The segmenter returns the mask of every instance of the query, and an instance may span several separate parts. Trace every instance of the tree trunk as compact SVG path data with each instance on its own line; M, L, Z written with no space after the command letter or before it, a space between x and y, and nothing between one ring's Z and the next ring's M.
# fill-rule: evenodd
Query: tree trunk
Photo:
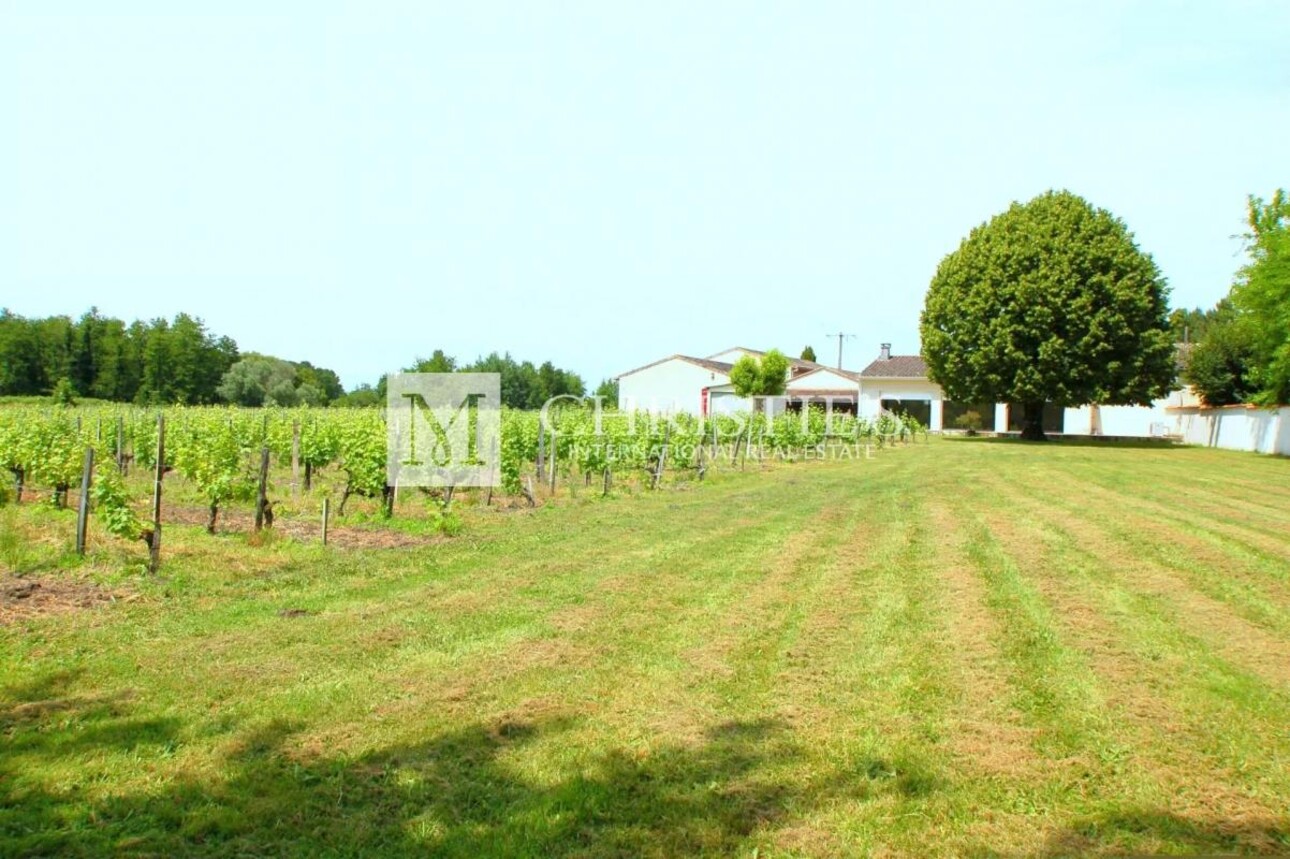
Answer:
M1044 402L1028 402L1023 405L1023 428L1021 434L1021 439L1031 441L1047 441L1043 426L1043 414Z
M216 524L219 508L218 502L213 501L209 507L209 514L206 529L207 533L213 535L216 533Z

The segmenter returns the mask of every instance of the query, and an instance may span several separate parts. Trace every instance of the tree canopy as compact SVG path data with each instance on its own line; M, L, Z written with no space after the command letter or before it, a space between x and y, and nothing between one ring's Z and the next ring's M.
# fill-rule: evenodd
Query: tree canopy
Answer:
M1250 369L1254 390L1251 401L1266 405L1290 404L1290 195L1279 188L1268 202L1253 196L1248 199L1250 232L1246 237L1251 260L1239 273L1232 292L1232 299L1248 328L1251 342Z
M1246 402L1256 392L1250 366L1254 351L1253 329L1243 320L1238 318L1230 303L1222 302L1204 327L1203 339L1193 345L1185 358L1183 377L1207 406L1223 406Z
M730 370L730 379L737 395L743 398L751 397L756 398L782 394L785 389L789 367L789 362L786 356L775 348L762 355L760 359L746 353L737 360ZM754 399L754 409L760 412L762 405L760 400Z
M65 316L30 319L0 309L0 395L48 395L56 389L99 399L153 404L176 402L194 404L214 403L222 376L239 357L236 342L210 333L200 319L182 313L169 320L161 318L130 323L103 316L93 307L77 321Z
M518 362L509 353L501 354L494 352L476 359L473 363L463 365L437 348L430 358L419 358L402 372L467 372L496 373L500 375L502 405L517 409L539 409L548 399L563 395L584 396L586 384L578 374L558 368L549 360L538 366L529 361ZM347 405L365 403L369 398L362 386L344 400ZM372 390L376 400L383 403L386 397L387 379L383 375Z
M1024 438L1043 439L1042 412L1045 402L1067 407L1088 404L1147 404L1167 394L1176 379L1174 340L1167 320L1167 285L1151 257L1139 249L1122 220L1067 191L1049 191L1024 204L1018 203L971 231L956 250L943 258L929 286L920 322L923 350L931 378L942 386L948 399L966 402L1014 402L1024 404Z
M815 351L812 346L808 345L802 350L800 357L801 360L816 362L817 360L817 356Z

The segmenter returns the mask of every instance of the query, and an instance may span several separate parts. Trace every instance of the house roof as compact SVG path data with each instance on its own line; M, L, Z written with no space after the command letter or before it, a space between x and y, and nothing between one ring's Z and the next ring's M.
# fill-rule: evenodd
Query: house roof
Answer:
M795 389L791 391L786 391L785 395L794 399L803 399L831 397L837 399L849 399L853 400L858 397L858 390L852 389L835 389L821 388L819 389Z
M879 358L870 363L859 375L864 378L895 378L910 379L927 377L927 365L921 355L893 355L886 359Z
M615 379L621 378L673 360L681 360L702 367L711 371L729 375L728 374L733 364L678 354L675 354L619 374Z
M838 376L859 383L861 374L854 371L838 369L838 368L816 364L813 368L794 377L793 381L795 382L808 377L817 373L831 373Z
M803 359L786 356L791 366L796 369L818 369L826 366L815 362ZM736 346L728 349L722 350L710 357L709 360L716 355L721 355L733 351L742 351L755 356L764 356L766 352L740 346Z

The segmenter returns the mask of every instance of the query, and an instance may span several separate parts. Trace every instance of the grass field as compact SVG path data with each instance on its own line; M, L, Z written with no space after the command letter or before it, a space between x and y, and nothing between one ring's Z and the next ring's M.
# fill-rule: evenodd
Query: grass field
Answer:
M389 548L322 548L303 536L256 545L238 533L207 537L196 524L167 530L167 564L156 581L119 568L141 548L102 546L83 567L65 559L72 514L34 505L0 509L0 557L70 598L44 603L11 599L0 637L0 854L310 855L781 856L1290 852L1290 461L1206 450L934 440L865 460L780 466L761 474L721 473L702 486L627 497L566 499L533 511L466 511L462 535Z

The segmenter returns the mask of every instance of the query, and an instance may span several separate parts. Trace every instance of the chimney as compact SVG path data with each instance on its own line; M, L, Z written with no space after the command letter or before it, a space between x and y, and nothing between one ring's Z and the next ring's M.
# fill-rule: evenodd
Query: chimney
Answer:
M881 343L879 360L886 361L891 359L890 343Z

